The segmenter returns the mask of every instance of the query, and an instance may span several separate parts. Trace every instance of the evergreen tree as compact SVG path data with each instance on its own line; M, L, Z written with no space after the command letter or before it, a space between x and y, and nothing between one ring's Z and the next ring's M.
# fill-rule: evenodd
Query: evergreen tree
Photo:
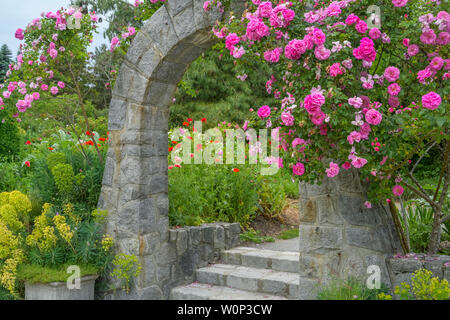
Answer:
M12 53L6 44L3 44L0 49L0 83L4 81L6 77L6 74L9 68L9 65L12 61Z

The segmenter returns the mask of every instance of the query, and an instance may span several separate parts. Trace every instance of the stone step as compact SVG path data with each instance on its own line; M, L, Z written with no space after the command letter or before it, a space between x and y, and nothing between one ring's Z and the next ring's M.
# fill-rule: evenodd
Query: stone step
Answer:
M228 264L240 265L250 267L264 269L269 269L287 272L298 273L299 269L299 252L278 251L247 247L238 247L233 249L224 251L222 253L222 259L223 263Z
M253 292L226 287L200 283L194 283L184 286L180 286L172 289L170 297L171 300L288 300L284 297L257 292Z
M224 264L215 264L196 270L197 281L201 283L228 287L236 289L282 296L291 299L296 299L299 295L299 274L272 270L273 269L262 269L243 266Z

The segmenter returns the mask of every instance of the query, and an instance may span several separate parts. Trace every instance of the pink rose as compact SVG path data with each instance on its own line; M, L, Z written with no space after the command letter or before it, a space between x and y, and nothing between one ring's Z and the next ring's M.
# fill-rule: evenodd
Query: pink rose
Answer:
M422 103L423 107L432 110L434 110L438 108L442 101L441 96L438 94L434 92L429 92L429 93L422 96Z
M387 68L386 69L384 73L385 78L390 82L394 82L399 78L400 72L398 68L391 66Z
M404 190L402 186L400 185L395 185L392 190L392 191L395 196L401 196L404 192Z
M370 109L365 115L365 118L368 123L372 125L377 125L381 123L382 119L382 114L378 111L374 109Z
M294 175L296 175L300 176L304 174L305 172L305 168L303 164L304 163L299 162L295 164L292 169Z
M400 93L401 89L401 87L396 83L394 83L388 86L388 93L393 96L397 96Z
M271 110L269 106L265 105L265 106L260 107L258 111L257 112L258 115L261 119L269 117L271 113Z
M330 167L326 169L327 176L331 178L337 176L339 173L339 165L335 163L331 162L330 163L329 165Z
M393 5L396 7L402 7L406 5L408 1L409 0L392 0Z

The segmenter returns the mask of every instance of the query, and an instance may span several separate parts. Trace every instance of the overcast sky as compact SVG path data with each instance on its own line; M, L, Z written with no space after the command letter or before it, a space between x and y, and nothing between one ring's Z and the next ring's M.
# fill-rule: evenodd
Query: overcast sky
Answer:
M14 57L18 50L20 41L14 37L15 31L19 28L25 29L28 23L34 19L40 17L41 12L55 11L63 7L67 8L71 0L4 0L0 0L0 46L6 43L13 53ZM93 46L95 47L102 43L106 43L103 37L103 28L101 28L100 33L95 36L94 39Z

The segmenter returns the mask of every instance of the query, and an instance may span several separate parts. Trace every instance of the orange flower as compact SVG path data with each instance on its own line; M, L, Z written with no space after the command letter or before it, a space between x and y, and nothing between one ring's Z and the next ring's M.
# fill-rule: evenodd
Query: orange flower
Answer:
M49 147L47 148L51 151L55 150L53 149L55 148Z
M184 127L185 126L189 126L190 124L187 122L183 122Z

